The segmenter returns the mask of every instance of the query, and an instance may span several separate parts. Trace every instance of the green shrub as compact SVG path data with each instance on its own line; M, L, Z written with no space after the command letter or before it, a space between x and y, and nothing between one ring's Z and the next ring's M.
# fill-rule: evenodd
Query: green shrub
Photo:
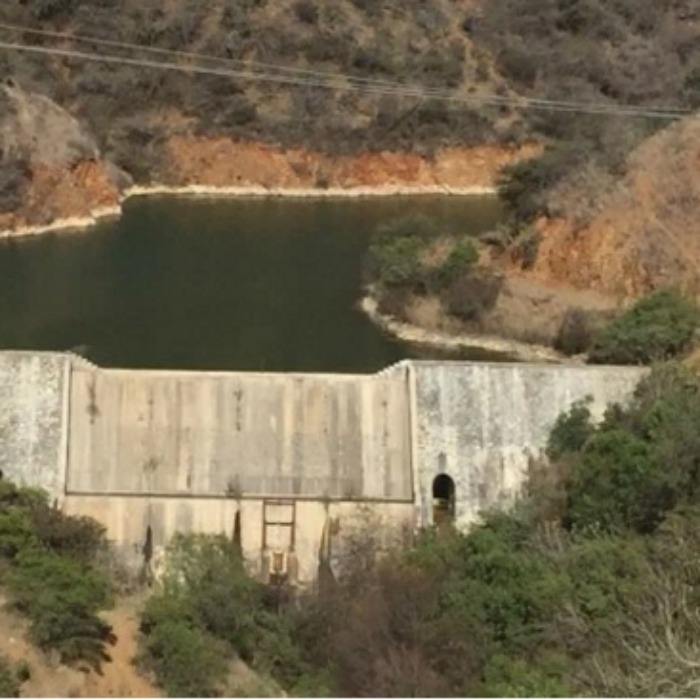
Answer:
M236 654L260 673L266 674L290 688L308 669L301 659L299 647L293 642L290 618L277 612L268 597L266 587L248 576L238 548L226 537L202 535L176 535L168 548L166 571L162 590L150 598L142 613L141 620L142 641L140 658L143 664L157 675L159 683L171 694L213 695L224 680L227 658Z
M437 272L441 284L451 284L454 280L468 272L478 262L479 256L473 241L469 236L459 240Z
M550 459L557 460L567 454L581 452L594 430L588 405L592 400L591 396L583 400L575 402L568 411L559 416L552 427L548 440L547 449L547 454Z
M410 215L395 219L379 227L374 233L366 258L365 270L370 280L386 286L414 288L422 287L427 281L428 271L421 258L429 243L440 235L440 231L432 219L422 215Z
M243 659L250 662L254 660L257 616L263 604L264 588L247 574L240 553L228 538L193 535L176 535L169 548L167 565L168 571L168 586L177 591L186 599L195 617L209 633L230 643Z
M592 532L588 537L576 537L569 543L563 565L571 584L569 595L572 603L593 634L609 629L614 629L619 623L621 609L626 603L636 601L648 583L645 576L648 572L646 559L648 555L647 542L641 537L629 533L619 536Z
M507 211L519 222L525 223L533 221L537 216L546 213L546 192L560 177L561 165L554 155L548 153L544 156L519 162L505 168L501 174L498 182L499 196L505 205Z
M5 658L0 656L0 698L16 698L20 696L20 680L12 665Z
M6 580L14 603L20 611L29 618L31 635L36 643L43 648L58 650L64 663L73 663L84 660L98 669L101 662L109 658L105 651L105 644L110 637L111 627L98 617L97 612L111 604L110 586L104 576L68 558L53 554L38 549L23 552L18 556L16 566Z
M369 265L372 277L379 283L390 286L412 286L416 284L422 279L424 271L420 258L424 245L420 238L416 236L404 236L396 238L378 241L371 245L369 251Z
M105 645L111 638L111 628L98 617L98 612L111 604L111 588L106 576L92 565L96 554L105 547L104 528L91 519L72 517L50 507L46 493L34 489L20 488L5 480L0 480L0 579L10 594L11 603L29 619L31 636L40 647L58 651L63 661L69 663L85 661L97 668L106 657Z
M669 512L680 505L697 503L700 495L700 380L683 366L671 365L659 366L639 385L629 407L613 406L609 408L602 423L596 427L592 425L589 411L585 403L577 403L556 421L549 438L548 455L557 465L563 465L567 474L567 504L563 520L570 526L615 531L633 530L644 533L654 532Z
M170 697L217 697L222 695L227 669L227 650L225 644L208 634L201 627L189 625L187 621L170 618L148 627L142 643L141 660L147 668L154 672L158 683Z
M515 698L530 697L572 697L572 692L567 683L568 660L564 655L552 656L534 660L528 660L497 654L490 659L484 670L485 680L482 694L487 697L511 697Z
M30 513L32 529L40 543L48 549L60 555L68 556L85 563L90 562L106 545L105 534L106 528L91 518L85 517L68 517L59 510L46 507L32 508Z
M700 318L697 306L677 293L667 290L660 290L651 293L639 301L597 334L589 358L590 362L628 365L645 364L669 359L681 353L689 348Z
M598 528L608 531L621 531L629 528L647 532L652 531L663 515L663 511L657 508L657 495L663 486L663 475L659 473L650 453L649 446L642 440L622 430L608 430L592 436L587 442L581 458L573 475L569 489L568 519L573 527Z

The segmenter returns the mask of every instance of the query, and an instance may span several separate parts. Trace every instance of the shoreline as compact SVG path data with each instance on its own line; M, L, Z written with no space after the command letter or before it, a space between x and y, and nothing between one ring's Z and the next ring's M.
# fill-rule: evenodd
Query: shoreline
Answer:
M321 199L328 198L358 198L404 196L437 196L441 195L456 196L493 196L497 194L497 188L489 186L455 187L443 185L430 185L420 186L398 185L365 186L320 188L316 187L301 188L283 187L268 188L263 186L213 186L195 185L175 186L154 185L150 186L134 186L125 191L122 202L133 197L152 196L180 196L222 198L252 197L299 198Z
M28 237L56 232L65 232L89 228L108 218L119 218L122 214L121 203L108 207L100 207L90 212L87 216L79 217L69 217L55 220L48 224L27 226L11 229L0 230L0 241Z
M399 185L386 185L373 187L285 188L268 188L261 186L224 186L189 185L181 186L150 185L148 186L134 186L124 191L116 205L97 208L86 215L57 219L48 224L33 225L0 230L0 240L8 240L64 231L76 231L92 227L104 219L120 217L123 213L123 204L130 199L140 197L161 196L212 198L243 198L247 197L264 198L316 199L337 198L341 199L404 196L438 196L443 195L460 197L493 196L497 194L497 188L488 186L454 187L443 185L409 186Z
M148 186L133 186L122 193L118 205L96 208L86 216L58 219L48 224L0 230L0 242L50 233L75 231L87 229L106 219L119 218L123 213L123 204L131 198L154 196L212 198L266 197L279 198L340 199L403 196L438 196L443 195L463 197L484 196L495 196L498 188L485 186L453 187L439 185L417 186L390 185L373 187L325 188L266 188L261 186L223 187L197 185L177 186L152 185ZM455 335L438 331L430 331L382 314L378 310L378 304L372 296L366 295L359 304L361 311L377 326L397 339L410 343L447 350L456 350L472 348L510 355L514 360L559 363L565 362L566 358L551 348L508 339L497 336L468 333Z
M458 350L471 348L510 355L515 360L525 362L542 362L558 364L570 363L575 364L573 360L546 346L526 343L497 336L472 333L454 334L437 331L431 331L380 313L376 299L370 295L365 295L358 306L364 314L381 329L396 338L405 342L448 350Z

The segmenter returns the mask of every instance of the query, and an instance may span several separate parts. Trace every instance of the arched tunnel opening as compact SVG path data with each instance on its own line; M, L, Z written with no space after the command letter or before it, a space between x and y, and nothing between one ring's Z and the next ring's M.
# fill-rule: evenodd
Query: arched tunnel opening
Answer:
M448 527L452 524L455 514L455 484L453 479L447 474L440 474L434 479L432 487L433 507L433 523L439 528Z

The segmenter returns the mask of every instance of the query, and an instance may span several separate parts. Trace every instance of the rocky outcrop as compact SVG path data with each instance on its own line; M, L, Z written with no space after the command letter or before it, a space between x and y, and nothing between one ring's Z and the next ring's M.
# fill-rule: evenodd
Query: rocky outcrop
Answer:
M74 117L46 97L25 92L16 87L7 85L0 88L0 150L2 177L0 189L0 230L20 232L33 227L51 227L64 220L73 221L92 218L118 205L121 191L132 182L128 176L103 159L94 139Z
M700 125L700 117L694 116L661 131L640 146L630 158L626 175L606 198L597 215L583 229L564 219L542 219L537 225L541 235L539 250L531 275L547 285L566 284L608 295L622 302L636 298L655 288L671 286L700 298Z
M179 185L194 184L213 187L262 187L270 189L329 189L391 188L413 190L440 188L455 191L492 189L501 168L517 159L531 157L538 147L509 148L494 146L451 148L441 149L431 158L409 153L384 152L367 152L351 156L331 156L303 149L279 149L266 145L221 138L172 137L167 145L171 179Z

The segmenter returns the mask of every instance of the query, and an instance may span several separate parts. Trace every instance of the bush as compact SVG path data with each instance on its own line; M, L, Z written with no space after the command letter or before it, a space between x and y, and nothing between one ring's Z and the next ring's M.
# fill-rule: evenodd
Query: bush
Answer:
M549 188L557 182L562 173L562 164L553 154L549 153L547 155L519 162L505 168L501 174L498 182L499 196L509 214L517 221L526 223L532 221L540 215L546 213L547 205L546 194Z
M608 531L620 531L631 528L643 532L651 532L660 521L665 510L658 502L663 493L664 479L658 470L646 442L622 430L609 430L595 435L588 440L569 487L568 522L573 527L602 529Z
M239 551L232 542L223 536L177 535L169 545L163 589L148 600L141 617L141 663L156 674L158 681L171 695L210 696L220 691L226 675L227 659L236 654L259 672L270 675L287 686L292 687L307 670L291 637L290 619L274 611L274 602L268 599L266 588L248 575Z
M5 658L0 656L0 698L16 698L20 696L20 681L15 670L9 662Z
M315 4L310 0L298 0L294 5L294 11L298 20L306 24L315 25L318 21L318 10Z
M603 364L642 365L669 359L688 349L695 333L700 316L696 305L673 291L659 290L652 293L642 299L597 334L589 358L589 362Z
M68 516L50 507L46 493L32 489L19 488L10 482L0 479L0 561L4 566L3 582L7 587L12 604L30 620L30 631L35 642L43 648L56 650L66 664L84 661L97 668L107 657L104 644L111 641L111 628L99 618L98 611L111 603L111 590L107 577L92 564L97 553L106 547L103 527L91 519Z
M515 698L530 697L571 697L573 693L567 684L568 660L562 655L548 657L533 664L520 658L513 658L503 655L495 655L488 663L484 671L485 679L483 696L488 697L511 697Z
M46 553L40 550L30 550L18 555L16 567L7 580L13 602L21 612L29 618L31 635L36 643L44 649L56 649L64 663L73 663L84 660L97 669L104 660L110 659L105 651L105 644L110 638L112 628L98 617L97 612L111 603L109 584L104 577L66 557Z
M398 238L416 238L424 242L427 242L438 237L441 232L435 223L434 220L424 215L409 215L400 217L378 227L374 235L375 241L381 241L390 240Z
M427 281L428 271L421 258L429 243L438 237L440 231L430 218L420 215L411 215L395 219L379 227L375 232L365 260L365 271L370 280L386 287L405 287L409 289L422 288Z
M458 241L438 271L438 278L441 284L451 284L454 280L468 272L478 262L479 256L473 241L470 237L466 237Z
M396 318L406 320L406 311L411 295L411 290L400 286L385 286L381 291L378 301L378 309L381 314L392 316Z
M370 274L374 280L384 285L393 286L415 286L423 277L424 269L420 257L424 244L417 236L411 236L379 241L372 244L368 253Z
M550 435L547 453L557 469L565 473L566 504L561 519L568 527L599 529L618 532L632 530L642 533L653 533L669 512L678 506L698 503L700 493L700 380L688 370L675 365L657 367L639 386L628 408L613 406L609 408L601 425L594 427L586 402L577 403L557 420Z
M581 308L568 308L562 321L554 342L554 348L567 355L576 355L585 352L590 346L593 341L593 336L594 332L589 314Z
M158 683L167 693L169 697L220 697L223 693L223 686L227 670L227 651L223 643L205 632L201 627L188 625L186 621L170 618L144 628L148 632L144 636L141 652L141 662L154 672Z
M32 529L40 544L56 554L67 556L87 564L94 559L96 555L106 547L105 532L105 527L91 518L85 517L66 517L60 510L45 507L31 509L30 514Z
M567 412L560 415L555 422L549 435L546 453L550 459L555 461L570 453L581 452L594 431L591 415L588 405L593 399L589 398L575 402Z
M497 301L503 284L503 278L488 271L482 270L475 270L454 280L449 287L441 292L441 296L449 313L465 321L472 321L477 320L485 313L494 307Z
M194 536L177 535L171 543L168 554L168 587L186 599L194 617L211 634L230 643L245 661L254 661L257 629L257 616L263 605L264 588L247 574L241 556L232 542L224 537Z
M529 269L533 267L537 259L541 237L538 231L533 226L529 226L519 232L511 244L510 249L512 257L520 262L522 269Z

